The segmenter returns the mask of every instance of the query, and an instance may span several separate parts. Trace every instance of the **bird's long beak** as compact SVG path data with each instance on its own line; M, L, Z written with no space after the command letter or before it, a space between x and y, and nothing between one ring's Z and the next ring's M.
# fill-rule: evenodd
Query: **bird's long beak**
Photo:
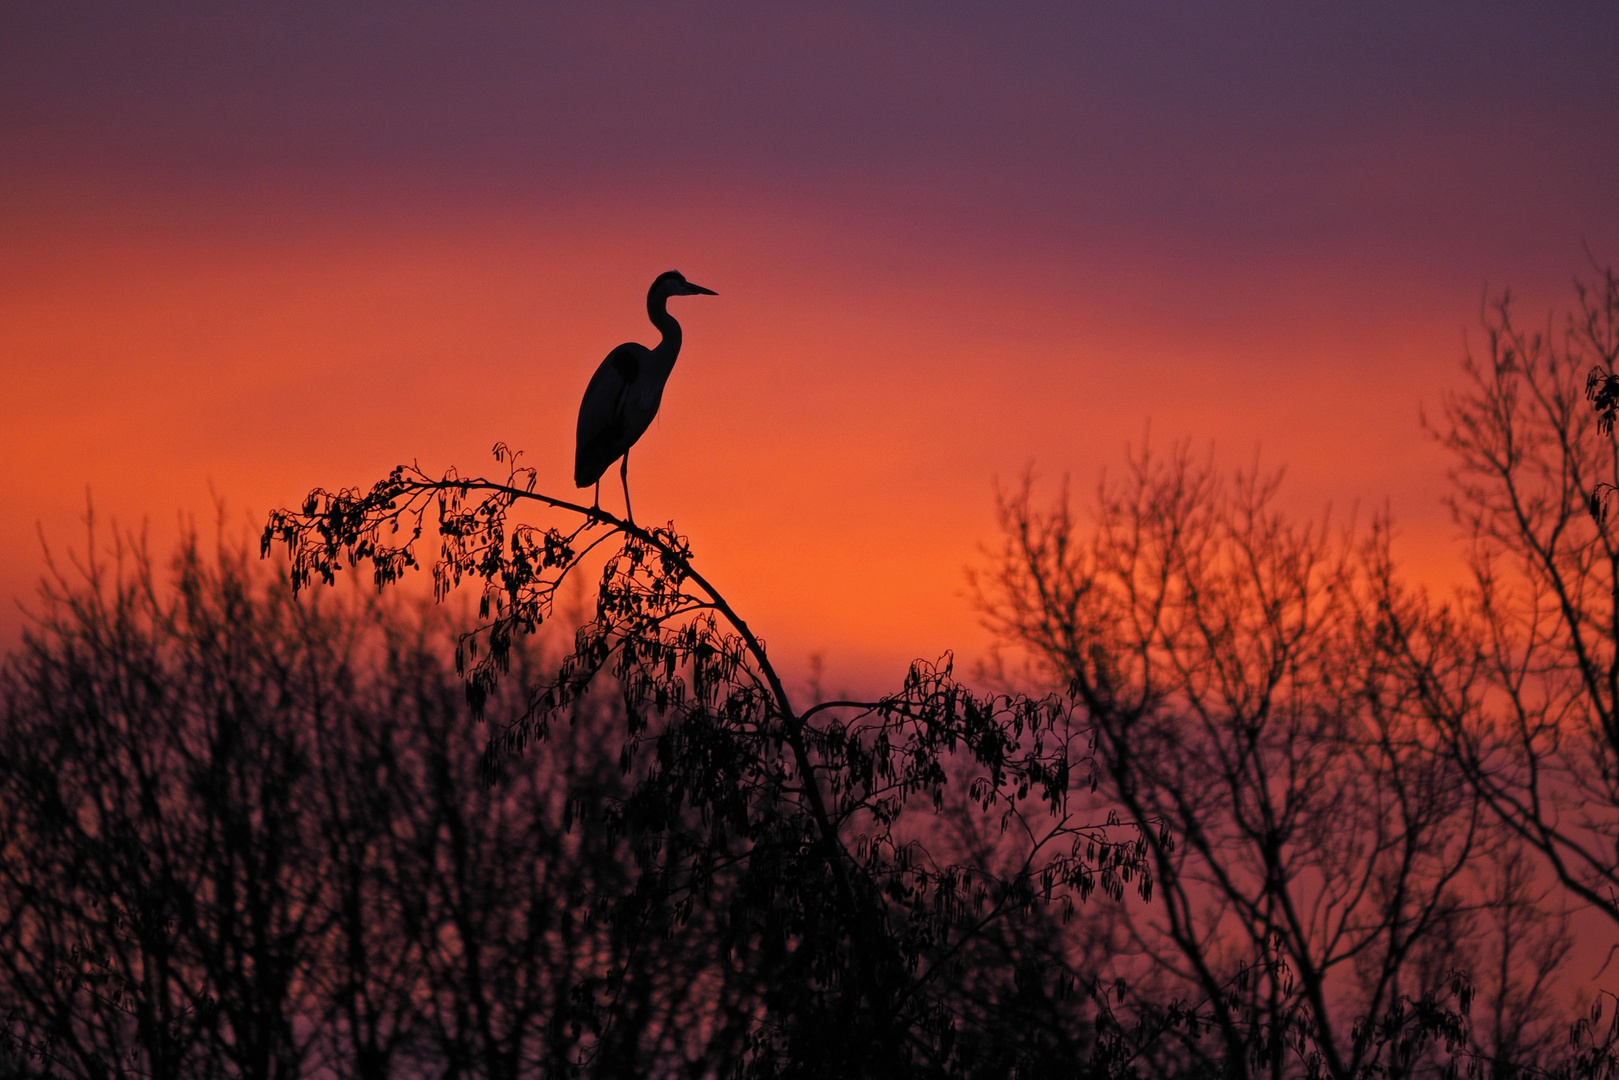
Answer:
M718 295L716 292L693 283L687 282L686 287L690 290L692 294L713 295Z

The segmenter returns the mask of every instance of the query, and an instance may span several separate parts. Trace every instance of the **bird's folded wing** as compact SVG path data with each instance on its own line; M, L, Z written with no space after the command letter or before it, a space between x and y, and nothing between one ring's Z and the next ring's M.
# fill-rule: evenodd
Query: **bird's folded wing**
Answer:
M616 348L601 362L589 383L580 406L577 433L578 440L581 445L594 439L619 421L626 392L639 370L640 361L634 350L644 351L644 347L632 342Z
M647 351L643 345L627 343L616 348L601 362L589 383L581 403L577 428L575 480L581 487L595 482L608 465L627 449L624 409L629 389L643 367L641 354Z

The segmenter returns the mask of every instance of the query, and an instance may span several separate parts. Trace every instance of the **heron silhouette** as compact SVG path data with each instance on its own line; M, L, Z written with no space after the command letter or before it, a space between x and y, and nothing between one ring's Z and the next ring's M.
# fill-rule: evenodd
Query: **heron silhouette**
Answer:
M718 295L711 290L688 282L677 270L658 275L648 291L647 306L650 320L663 336L654 349L632 342L619 345L605 357L590 380L581 403L578 421L574 477L577 487L596 486L594 508L599 508L600 478L615 460L622 458L621 479L625 496L627 519L633 524L627 481L628 452L647 429L660 407L662 392L683 344L680 325L667 311L667 298L685 295Z

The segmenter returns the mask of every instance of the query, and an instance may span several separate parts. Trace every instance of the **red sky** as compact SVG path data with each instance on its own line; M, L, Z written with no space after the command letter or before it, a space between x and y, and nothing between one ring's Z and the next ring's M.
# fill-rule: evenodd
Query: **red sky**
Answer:
M130 5L10 5L0 17L0 395L8 512L0 520L0 595L26 597L41 568L38 531L58 549L82 545L83 502L166 543L179 513L210 517L216 492L246 529L315 485L368 483L400 460L483 471L496 438L526 449L547 490L567 494L577 399L598 360L620 340L654 341L642 304L650 279L673 266L721 295L673 302L687 339L657 422L631 457L638 517L678 522L711 574L790 665L822 651L830 682L892 676L910 657L983 651L962 573L993 535L993 490L1032 465L1052 489L1065 473L1083 493L1141 437L1211 443L1222 462L1286 465L1298 510L1392 507L1415 572L1441 583L1454 571L1443 461L1417 423L1450 386L1485 289L1511 285L1531 313L1565 299L1586 258L1619 259L1619 9L1611 5L1119 5L1106 14L1062 4L576 4L168 4L160 16Z

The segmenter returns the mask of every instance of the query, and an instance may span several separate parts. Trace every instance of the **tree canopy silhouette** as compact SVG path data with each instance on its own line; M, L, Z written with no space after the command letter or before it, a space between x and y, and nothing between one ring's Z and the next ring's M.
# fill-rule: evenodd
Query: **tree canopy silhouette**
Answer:
M561 588L595 556L604 560L590 616L551 676L533 682L516 716L494 718L484 765L490 783L570 717L604 675L623 704L618 760L630 786L591 826L624 836L632 846L636 880L612 905L613 923L635 935L660 935L725 897L718 930L727 953L757 953L771 970L746 1070L760 1075L891 1074L1034 1050L1037 1040L978 1027L952 1001L952 985L976 946L996 924L1053 904L1066 912L1096 889L1119 898L1129 885L1150 896L1151 878L1139 836L1075 811L1069 795L1088 776L1090 732L1066 697L976 693L954 678L950 660L915 664L896 693L874 700L795 704L758 635L697 568L690 543L671 526L648 528L535 491L534 477L505 446L494 448L508 475L495 480L399 468L368 490L313 491L300 509L273 514L262 539L265 552L283 547L295 589L362 566L384 588L422 561L416 547L436 531L435 594L442 599L463 585L477 591L479 622L460 637L455 656L472 709L481 716L511 667L514 645L555 618ZM1018 841L1021 856L1002 871L944 856L914 819L913 808L937 809L953 788ZM545 526L517 519L530 508L562 520ZM612 1011L604 998L590 1023L610 1027Z

